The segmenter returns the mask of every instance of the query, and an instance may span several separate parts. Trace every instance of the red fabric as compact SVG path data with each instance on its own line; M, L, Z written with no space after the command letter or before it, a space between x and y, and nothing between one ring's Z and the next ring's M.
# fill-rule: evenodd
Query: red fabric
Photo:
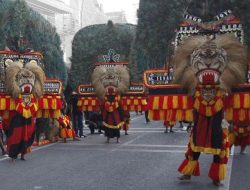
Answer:
M32 119L32 124L30 125L26 125L14 128L13 134L7 138L7 145L8 149L12 144L18 144L22 141L29 141L29 140L35 131L34 119L33 121Z
M183 160L183 161L179 167L178 170L181 174L182 173L184 168L187 166L188 162L188 160L187 159Z
M219 165L221 164L216 163L212 163L210 168L208 176L213 180L218 181L220 181L219 176Z
M245 136L236 136L234 145L237 146L246 146L250 145L250 134L249 134Z
M179 167L178 170L180 173L183 173L184 168L188 165L189 160L187 159L183 160L183 161ZM197 164L193 173L191 174L194 176L200 176L200 168L199 163L197 160Z
M122 119L119 112L116 108L113 112L109 112L105 110L104 109L102 113L104 121L108 124L111 125L116 125L123 121L123 117Z
M196 141L195 145L197 146L206 147L212 147L211 142L212 142L211 138L212 140L211 134L212 136L212 127L210 126L212 122L209 123L206 117L205 117L200 114L199 113L198 119L196 137ZM205 140L206 138L206 142Z

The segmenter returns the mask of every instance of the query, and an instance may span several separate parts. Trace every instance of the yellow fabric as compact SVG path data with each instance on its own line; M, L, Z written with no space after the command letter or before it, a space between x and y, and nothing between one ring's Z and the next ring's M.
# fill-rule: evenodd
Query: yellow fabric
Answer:
M225 110L225 119L228 121L232 121L233 119L233 109L231 108L229 108Z
M138 105L139 103L138 99L135 99L134 101L134 105Z
M230 145L233 145L235 141L235 134L233 132L229 134L229 141Z
M173 107L174 109L178 108L178 96L173 96Z
M5 110L6 108L6 100L3 98L1 98L0 101L0 110Z
M62 138L66 138L66 134L65 129L61 129L60 132L60 137Z
M226 173L227 171L226 164L220 164L219 167L219 180L221 181L225 179Z
M193 152L201 152L209 154L220 155L221 151L221 149L217 149L209 147L203 147L195 146L192 140L192 135L190 138L190 145Z
M233 97L233 102L234 108L240 108L240 95L239 94L235 94Z
M187 109L187 96L183 96L182 98L183 104L183 109Z
M163 108L165 111L168 107L167 104L168 100L168 96L164 96L163 103Z
M159 97L155 97L153 103L153 110L158 110L159 108Z
M250 100L249 94L244 94L244 99L242 100L244 100L243 104L243 108L249 108Z
M183 169L181 172L182 173L186 175L192 175L194 172L197 166L198 162L197 160L189 160L187 164Z
M103 122L103 125L108 128L114 129L118 129L122 127L124 123L124 121L121 122L117 125L110 125L105 122Z
M43 101L43 107L46 109L48 109L49 105L48 104L48 100L46 99L41 100Z

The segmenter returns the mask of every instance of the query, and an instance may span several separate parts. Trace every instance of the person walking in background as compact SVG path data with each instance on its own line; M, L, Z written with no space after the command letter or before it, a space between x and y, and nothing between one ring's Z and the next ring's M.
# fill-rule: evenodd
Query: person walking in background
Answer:
M2 151L2 155L6 155L7 153L5 149L4 145L3 141L4 143L3 136L2 121L2 117L0 117L0 147Z
M147 125L150 121L148 117L148 110L145 111L145 117L146 123Z
M147 125L150 121L148 117L148 109L146 109L145 112L145 117L146 123ZM147 104L149 100L148 96L148 92L145 93L146 100Z
M164 133L169 133L167 132L174 133L173 129L172 129L176 123L175 121L169 121L165 120L163 125L165 126L165 130ZM169 129L171 130L168 130Z
M128 135L128 132L127 132L129 128L130 120L130 115L129 111L124 111L124 122L123 127L122 127L125 132L125 135Z
M69 113L66 115L70 115L70 117L72 121L73 128L77 137L81 137L86 135L83 134L83 115L82 111L79 110L77 106L78 99L78 95L74 90L71 94L70 100L69 103Z

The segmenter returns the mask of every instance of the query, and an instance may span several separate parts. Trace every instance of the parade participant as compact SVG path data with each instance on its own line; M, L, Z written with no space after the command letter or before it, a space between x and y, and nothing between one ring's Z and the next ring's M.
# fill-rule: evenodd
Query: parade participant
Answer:
M250 126L248 124L244 124L236 123L238 124L234 124L233 127L232 131L229 136L231 141L230 142L232 147L232 145L236 146L240 146L240 154L244 155L245 153L246 155L246 147L250 145Z
M38 110L37 101L43 94L43 88L45 76L43 71L37 64L30 62L24 66L22 62L14 62L6 68L6 89L9 94L16 100L16 109L14 114L11 118L7 131L7 148L9 156L12 160L16 159L19 153L21 153L21 160L25 160L24 155L31 151L31 146L33 143L35 136L35 118L37 110Z
M77 106L78 96L78 94L74 91L72 91L68 106L69 108L69 113L66 114L70 115L70 117L72 121L73 128L77 137L81 137L84 136L83 133L83 115L82 111L79 110Z
M70 119L67 115L63 115L63 114L58 118L59 126L59 137L62 138L64 143L66 143L68 138L70 138L74 140L80 140L76 138L76 136L75 132L72 128L71 126Z
M122 65L117 65L112 61L110 62L111 67L102 66L102 65L96 67L92 75L92 85L94 86L96 94L101 102L101 109L103 120L103 124L105 128L105 135L107 138L107 142L108 144L111 138L116 138L119 144L120 133L120 129L124 123L124 118L120 95L124 93L128 90L129 84L129 75L127 67ZM109 64L108 62L104 64Z
M165 130L164 133L168 133L168 129L171 129L169 131L170 133L174 133L173 129L172 129L174 126L176 122L171 122L173 121L170 122L165 120L163 124L165 126Z
M224 120L225 110L224 100L230 90L232 86L240 83L244 81L244 77L246 70L246 63L247 63L245 47L233 36L229 35L222 35L210 38L207 36L203 36L191 37L178 48L174 59L176 66L175 75L175 79L189 90L189 93L194 95L193 115L194 121L193 129L191 134L185 160L183 161L178 170L184 175L179 178L182 180L186 180L190 179L192 175L196 176L200 174L199 169L199 164L198 159L201 152L212 154L214 155L213 163L210 168L209 175L215 185L219 185L226 175L226 168L229 152L227 131L227 127L223 128L223 123L227 122Z
M2 117L0 117L0 147L2 151L2 155L8 154L7 153L4 146L3 140L3 136L2 121Z
M105 142L109 143L110 139L111 138L115 138L117 139L116 142L119 143L120 134L120 130L124 123L124 117L122 108L120 104L120 96L114 91L116 90L111 87L109 87L106 94L103 109L102 107L103 122L105 129L105 136L107 137L107 141Z
M128 132L127 132L129 128L130 120L130 115L129 111L124 111L124 119L125 117L124 121L123 130L125 131L125 135L128 135Z
M148 110L145 110L145 121L146 119L145 123L147 124L151 121L150 120L148 117Z

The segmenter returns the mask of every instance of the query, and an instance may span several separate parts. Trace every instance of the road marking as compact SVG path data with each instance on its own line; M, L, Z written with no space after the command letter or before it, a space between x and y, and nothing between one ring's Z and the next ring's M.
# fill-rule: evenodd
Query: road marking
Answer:
M132 127L128 129L135 130L140 129L138 130L151 129L153 130L158 129L166 129L164 127L158 128L160 127L145 127L139 128L135 127Z
M142 134L133 139L122 144L124 146L130 144L131 144L135 141L141 138L147 134Z
M35 190L39 189L43 189L43 187L41 186L34 186L34 188Z
M164 133L164 130L160 131L162 130L158 130L152 131L154 130L147 131L143 130L145 131L141 130L136 131L138 130L129 130L128 133ZM184 133L189 134L185 131L174 131L174 133ZM168 134L174 134L172 133L168 132L170 133L165 133Z
M141 138L147 134L145 133L143 134L142 134L131 140L121 144L117 147L111 150L111 152L115 151L119 149L119 147L129 145L127 144L131 144L135 141Z
M51 144L40 146L42 147L33 148L32 152L36 152L35 151L43 149L54 145L58 143L51 143ZM5 160L10 159L10 157L6 157L1 159L0 158L0 162L1 162Z
M129 144L125 146L134 147L156 147L171 148L185 148L188 146L186 145L160 145L146 144Z
M131 144L131 142L126 142L126 145L125 143L121 144L113 143L115 144L111 143L107 144L108 143L99 144L101 143L97 144L92 144L88 143L90 144L83 143L85 144L71 143L64 144L64 146L108 146L112 145L117 146L118 144L118 146L135 147L151 147L168 148L185 148L188 146L186 145L164 145L154 144L156 145L152 144Z
M132 121L142 117L142 115L140 116L135 117L131 119L130 120Z
M150 153L154 152L155 153L180 153L182 154L186 152L187 151L181 150L156 150L140 149L129 149L119 148L121 149L117 149L116 151L120 151L133 152L145 152Z

